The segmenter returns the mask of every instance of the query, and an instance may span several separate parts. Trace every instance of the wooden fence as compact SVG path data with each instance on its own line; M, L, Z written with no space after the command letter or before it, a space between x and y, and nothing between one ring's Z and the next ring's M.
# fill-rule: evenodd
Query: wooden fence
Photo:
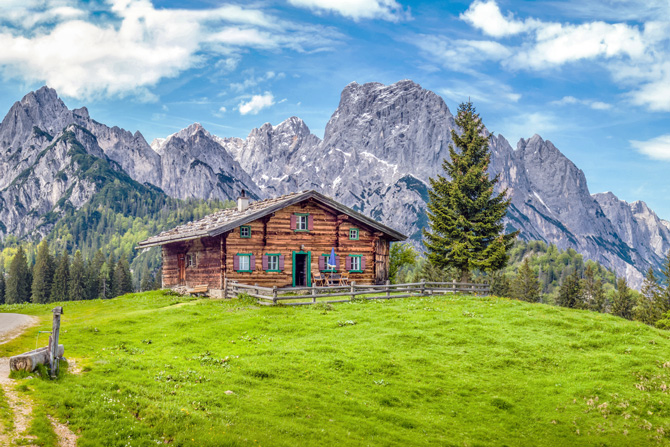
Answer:
M487 284L447 282L425 282L401 284L369 285L358 285L354 282L345 286L317 287L290 287L286 288L266 287L244 284L233 281L226 281L224 288L224 298L238 297L243 294L257 299L259 304L270 306L280 304L289 306L314 304L318 302L329 303L347 302L357 299L386 299L427 296L435 294L454 293L464 293L476 295L488 295L491 287Z

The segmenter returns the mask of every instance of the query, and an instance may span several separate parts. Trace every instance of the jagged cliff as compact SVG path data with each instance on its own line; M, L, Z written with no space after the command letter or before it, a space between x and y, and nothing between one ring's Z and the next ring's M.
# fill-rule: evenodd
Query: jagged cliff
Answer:
M426 219L424 210L430 178L442 173L442 161L449 156L448 149L455 124L453 115L441 97L407 79L388 86L379 83L349 84L342 92L340 102L327 125L323 140L312 134L303 120L294 116L275 126L268 123L251 131L246 139L217 137L196 124L163 139L156 139L150 146L139 132L133 133L93 121L85 108L69 110L52 89L44 87L14 104L0 126L0 238L8 234L24 236L39 228L44 233L62 206L80 207L95 191L96 185L77 168L76 153L83 153L125 173L138 182L154 185L176 198L233 198L244 188L254 197L268 197L306 189L316 189L409 235L419 244ZM643 271L651 265L657 267L670 248L670 224L658 218L643 202L625 203L610 193L591 195L584 174L551 143L537 135L520 141L515 150L502 135L491 135L491 175L500 175L499 189L507 189L512 199L506 227L520 229L522 239L536 239L575 249L626 276L635 287L640 285Z

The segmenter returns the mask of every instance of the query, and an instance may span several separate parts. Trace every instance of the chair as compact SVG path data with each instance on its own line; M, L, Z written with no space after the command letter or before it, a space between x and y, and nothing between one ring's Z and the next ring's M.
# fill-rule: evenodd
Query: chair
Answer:
M341 274L339 280L339 285L343 286L348 285L349 285L349 278L347 274Z
M332 286L338 285L340 281L340 274L334 273L330 275L330 278L329 285Z
M320 273L316 273L318 274L313 274L313 282L315 286L325 286L326 280L324 276Z

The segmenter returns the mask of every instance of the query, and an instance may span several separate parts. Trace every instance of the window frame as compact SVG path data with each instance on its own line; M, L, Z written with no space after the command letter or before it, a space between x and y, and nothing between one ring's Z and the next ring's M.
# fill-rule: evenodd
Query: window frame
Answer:
M248 225L244 225L240 226L240 238L251 238L251 227ZM243 229L249 230L248 231L248 235L243 235Z
M252 253L237 253L236 256L238 256L238 268L235 272L242 273L252 273L251 266L251 259ZM242 259L246 257L248 264L248 269L242 269Z
M363 273L362 266L362 259L363 255L358 254L354 254L352 255L348 255L351 259L351 266L352 268L348 271L351 273ZM354 259L358 259L357 264L358 262L358 269L354 269Z
M349 228L349 240L359 240L360 235L360 231L359 228L354 227L350 227L352 228ZM352 237L352 231L355 231L355 237Z
M324 268L323 270L319 270L320 272L325 273L337 273L339 269L337 267L334 269L330 269ZM327 259L330 258L330 253L325 253L320 256L326 259L324 261L324 266L328 266Z
M296 217L296 229L293 231L300 232L309 232L309 213L293 213ZM300 223L302 218L304 218L304 229L300 227Z
M197 255L194 253L187 253L186 256L186 267L191 268L197 268Z
M279 253L266 253L265 256L267 256L268 262L268 269L264 271L269 272L279 272L283 271L279 269L279 261L281 254ZM271 259L274 259L272 258L276 259L276 269L272 269L270 263L271 265Z

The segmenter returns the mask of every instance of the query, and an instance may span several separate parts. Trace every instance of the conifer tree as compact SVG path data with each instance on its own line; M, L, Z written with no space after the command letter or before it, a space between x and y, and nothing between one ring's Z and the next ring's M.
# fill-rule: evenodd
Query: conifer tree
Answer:
M540 284L537 276L531 267L529 262L529 258L525 258L519 269L513 285L513 294L515 298L529 302L538 302L540 299Z
M57 263L52 287L51 302L57 302L66 301L69 299L69 295L68 291L70 275L70 260L66 249L64 250Z
M33 271L32 290L32 294L31 299L33 303L38 303L42 304L50 302L51 293L54 273L54 268L53 259L49 251L49 247L46 240L42 240L38 247L35 264Z
M670 251L669 251L662 265L662 274L665 280L665 286L660 288L659 293L659 305L663 314L670 312Z
M641 292L634 310L635 319L649 325L654 325L656 321L662 318L663 313L662 298L662 289L659 284L656 276L652 268L650 267L645 277Z
M125 258L121 258L118 262L116 266L114 271L113 290L113 297L115 297L129 293L133 293L132 278L128 262Z
M494 188L500 177L489 178L487 171L490 161L489 137L485 135L485 128L472 103L460 104L455 124L462 130L461 136L453 129L451 135L454 145L449 145L450 161L444 160L443 166L446 176L438 175L437 179L430 178L428 213L430 231L424 230L425 241L429 262L441 268L452 267L458 270L461 282L469 282L473 270L492 272L502 269L508 260L508 253L518 232L504 234L503 219L511 200L505 198L507 190L495 195Z
M627 284L625 277L617 278L617 287L612 299L612 304L611 313L614 315L631 320L633 317L633 299L632 294Z
M23 249L20 245L13 259L12 259L6 281L5 300L7 304L14 304L26 302L30 301L31 290L30 275L26 257Z
M148 291L152 290L154 282L154 278L153 277L149 271L148 268L145 267L142 272L142 274L140 286L140 291L145 292L143 291Z
M581 293L580 280L576 269L572 274L568 275L563 282L559 290L557 301L558 306L573 308L580 307L580 297Z
M606 303L606 299L601 280L595 278L595 272L591 264L589 263L584 271L584 278L582 279L581 286L580 307L584 309L588 309L603 313Z
M107 262L104 262L100 269L99 277L100 283L100 290L99 297L102 299L107 299L112 297L112 291L110 287L111 282L110 279L110 270L108 266Z
M153 290L160 290L162 287L162 267L160 267L154 276L154 281Z
M4 272L0 268L0 304L5 304L5 295L6 285Z
M97 250L92 259L88 262L86 272L87 294L87 299L96 299L101 297L103 277L102 278L101 272L102 266L106 262L101 250Z
M86 271L82 253L77 249L70 267L70 272L68 296L69 300L74 301L78 301L86 298Z
M506 274L500 272L496 272L491 275L491 294L495 296L501 297L505 297L509 298L513 296L512 288L512 284L509 278Z

